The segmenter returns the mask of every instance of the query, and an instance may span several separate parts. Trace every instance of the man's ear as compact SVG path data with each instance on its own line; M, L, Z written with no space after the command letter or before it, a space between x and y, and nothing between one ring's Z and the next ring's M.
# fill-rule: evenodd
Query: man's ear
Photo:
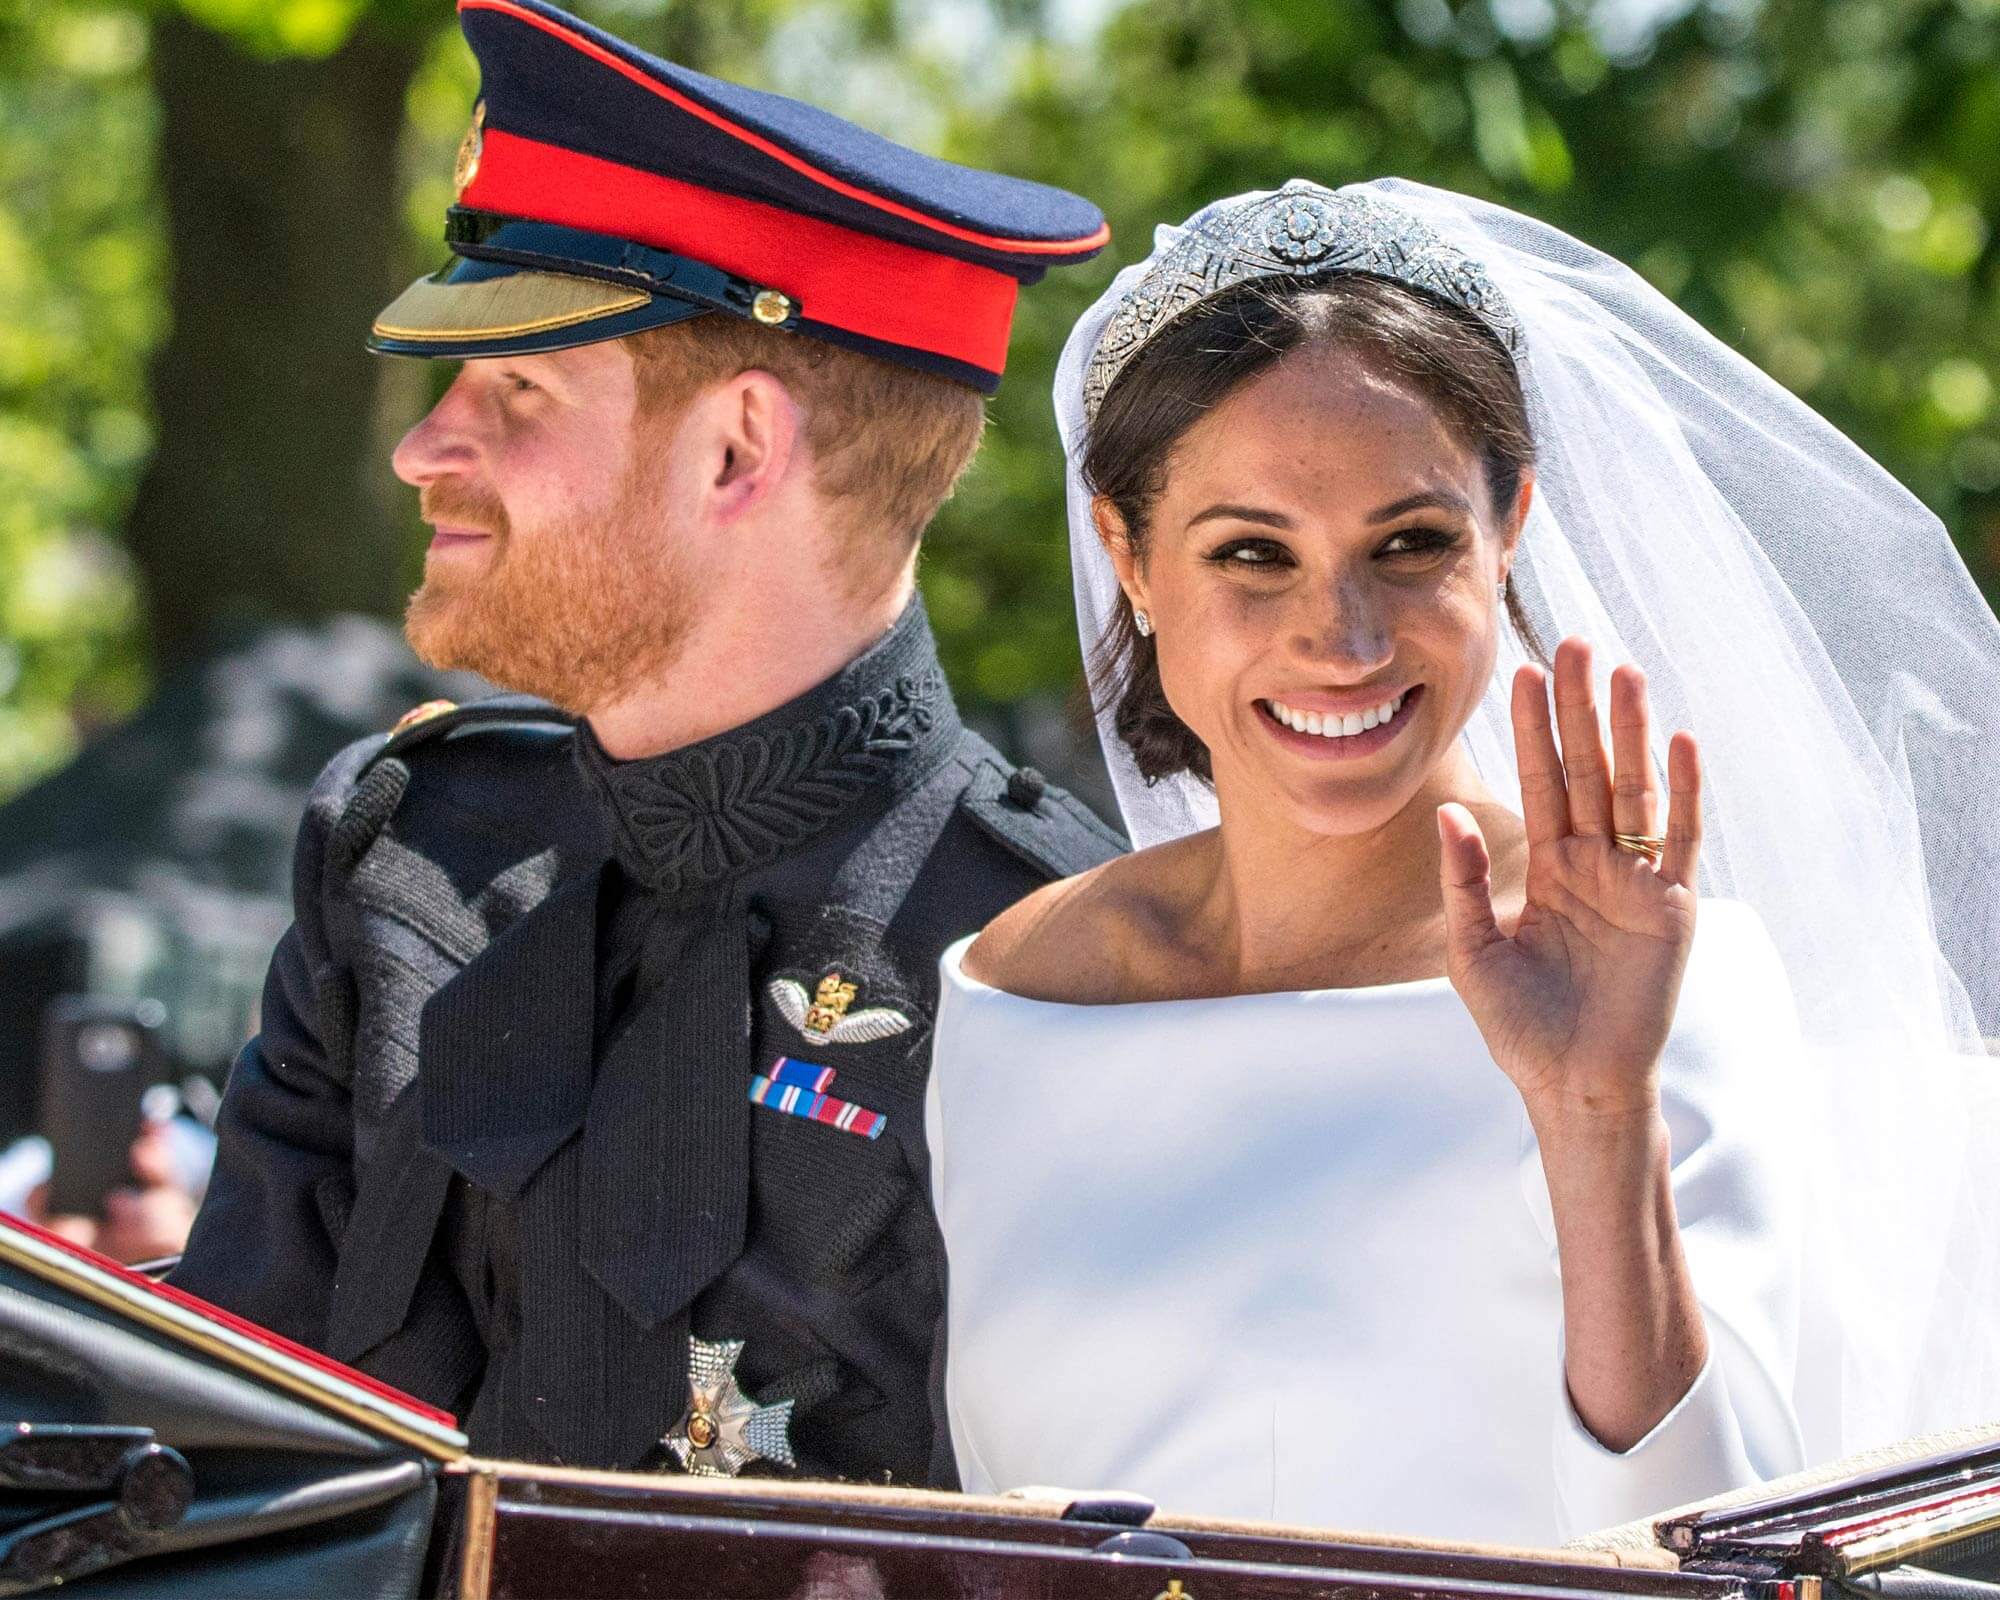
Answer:
M1143 571L1132 545L1125 521L1109 498L1101 495L1092 500L1092 515L1098 537L1129 601L1137 609L1147 609Z
M803 411L782 382L769 372L754 368L713 386L694 399L686 421L692 427L708 510L719 523L733 521L772 496L801 457Z

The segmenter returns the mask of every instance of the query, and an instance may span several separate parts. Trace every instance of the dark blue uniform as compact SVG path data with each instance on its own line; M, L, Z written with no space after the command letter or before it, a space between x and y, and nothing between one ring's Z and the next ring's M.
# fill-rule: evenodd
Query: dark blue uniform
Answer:
M941 951L1041 883L1107 859L1120 841L1072 798L1009 766L960 723L916 603L886 640L824 686L744 727L656 759L612 762L583 730L526 701L495 701L340 755L316 787L297 852L297 921L273 961L261 1033L237 1062L224 1103L220 1160L177 1284L464 1416L476 1453L620 1468L664 1463L662 1441L688 1406L688 1339L744 1342L736 1375L760 1404L791 1400L790 1440L804 1474L954 1484L938 1389L944 1261L928 1198L922 1110ZM834 1070L829 1097L887 1119L878 1138L750 1100L779 1057Z
M218 1166L177 1283L462 1415L480 1453L619 1468L668 1463L727 1473L758 1457L812 1474L953 1484L938 1399L943 1262L927 1193L922 1106L940 953L1041 883L1102 861L1120 842L1070 798L1009 767L959 723L918 604L880 645L827 683L744 727L647 761L611 762L588 733L533 702L493 701L345 751L317 785L297 851L297 923L276 952L259 1036L240 1057L224 1100ZM555 350L718 314L988 392L999 382L1016 294L1051 267L1089 259L1108 238L1097 208L1064 191L931 159L799 102L730 85L643 53L540 0L459 0L482 87L456 168L448 263L384 308L369 343L386 354L459 359Z

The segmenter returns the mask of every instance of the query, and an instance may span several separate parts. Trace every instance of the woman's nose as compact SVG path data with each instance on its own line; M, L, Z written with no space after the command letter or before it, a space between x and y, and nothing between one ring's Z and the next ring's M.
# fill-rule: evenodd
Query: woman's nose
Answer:
M1394 651L1384 608L1366 578L1345 574L1301 599L1306 609L1294 619L1293 646L1299 656L1341 683L1359 680L1387 665Z

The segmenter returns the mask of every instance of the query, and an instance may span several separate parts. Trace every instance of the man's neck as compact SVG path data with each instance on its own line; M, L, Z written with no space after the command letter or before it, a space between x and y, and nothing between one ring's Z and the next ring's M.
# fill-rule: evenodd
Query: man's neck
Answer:
M636 759L682 748L748 723L807 692L857 659L889 633L915 591L913 576L906 574L903 580L872 602L835 605L823 593L812 608L776 604L698 622L681 650L663 670L587 716L603 751L619 760Z

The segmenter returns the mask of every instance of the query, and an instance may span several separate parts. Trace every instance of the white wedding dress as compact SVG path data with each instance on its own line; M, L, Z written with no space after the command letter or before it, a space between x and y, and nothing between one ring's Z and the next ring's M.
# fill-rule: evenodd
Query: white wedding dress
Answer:
M1740 903L1706 900L1662 1071L1679 1222L1712 1347L1709 1364L1677 1407L1631 1451L1607 1451L1576 1420L1561 1375L1561 1299L1548 1195L1521 1102L1445 978L1354 989L1092 1006L1031 1002L965 976L965 940L946 953L927 1112L934 1196L949 1259L947 1405L960 1474L968 1492L1035 1484L1137 1491L1173 1510L1359 1530L1537 1543L1639 1517L1802 1464L1791 1397L1798 1292L1800 1157L1790 1145L1798 1032L1782 967L1756 915Z

